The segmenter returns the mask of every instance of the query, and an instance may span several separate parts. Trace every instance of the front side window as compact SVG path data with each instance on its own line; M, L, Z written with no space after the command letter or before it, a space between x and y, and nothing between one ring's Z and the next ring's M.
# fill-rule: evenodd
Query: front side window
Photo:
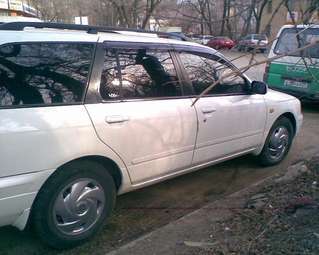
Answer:
M106 53L102 75L100 89L100 94L104 100L117 99L133 99L146 98L169 97L181 96L181 88L170 53L167 51L163 51L140 49L108 49Z
M246 86L246 82L244 78L238 73L234 74L233 71L235 71L220 60L216 60L199 55L197 55L190 53L180 53L180 57L185 69L192 84L194 89L194 93L197 95L201 94L203 91L211 85L215 84L211 90L207 94L213 95L216 94L231 94L244 93ZM217 83L215 82L220 81Z
M44 105L70 103L82 102L93 54L93 45L89 44L59 43L22 43L20 44L5 45L0 47L0 106Z

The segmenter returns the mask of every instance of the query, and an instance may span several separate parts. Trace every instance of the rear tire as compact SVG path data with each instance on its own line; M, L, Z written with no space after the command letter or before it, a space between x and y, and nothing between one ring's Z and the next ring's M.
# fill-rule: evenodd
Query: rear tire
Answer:
M56 171L47 181L38 194L32 210L32 221L34 229L42 241L54 248L59 249L70 248L81 244L89 239L101 229L105 221L113 210L116 197L116 189L113 179L104 167L97 163L83 160L74 162Z
M264 166L270 166L278 164L284 159L289 151L293 139L294 133L293 125L289 119L285 117L281 117L275 122L270 130L261 153L258 157L260 164Z

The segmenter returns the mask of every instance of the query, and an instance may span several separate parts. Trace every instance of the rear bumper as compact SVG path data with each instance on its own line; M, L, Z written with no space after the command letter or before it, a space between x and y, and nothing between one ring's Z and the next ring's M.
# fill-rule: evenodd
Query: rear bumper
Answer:
M27 193L15 196L3 198L4 199L0 199L0 209L1 207L0 216L0 226L4 226L9 225L15 226L21 230L23 230L27 223L30 211L30 209L35 198L37 193L35 192L31 192L33 193ZM23 219L25 220L20 220Z
M54 171L41 171L43 172L38 172L14 176L4 177L0 178L0 226L11 225L23 230L26 225L31 208L34 200L39 190L50 175Z

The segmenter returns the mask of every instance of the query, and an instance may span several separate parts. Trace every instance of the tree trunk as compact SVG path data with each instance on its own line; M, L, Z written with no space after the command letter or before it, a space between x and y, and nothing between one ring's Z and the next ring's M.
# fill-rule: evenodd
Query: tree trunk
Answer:
M227 6L228 0L224 0L223 8L223 12L222 21L220 34L223 35L224 33L225 22L227 13Z

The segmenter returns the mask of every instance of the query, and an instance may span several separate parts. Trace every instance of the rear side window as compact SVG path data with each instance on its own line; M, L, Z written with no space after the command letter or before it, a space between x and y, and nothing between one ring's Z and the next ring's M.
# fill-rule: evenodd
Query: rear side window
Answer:
M315 58L319 58L319 44L317 44L312 47L305 50L302 52L291 53L296 50L300 47L302 47L308 44L313 43L319 40L319 29L317 28L298 29L294 28L287 28L282 31L279 38L274 50L276 54L285 54L289 53L289 56L295 56L299 57L301 56ZM298 36L296 36L299 35L299 39Z
M83 98L92 59L94 44L63 43L24 43L0 46L0 106L44 105L57 104L67 104L81 102Z
M172 59L168 51L143 49L108 49L105 57L101 80L100 93L104 100L121 99L136 99L147 98L170 97L181 96L181 88Z

